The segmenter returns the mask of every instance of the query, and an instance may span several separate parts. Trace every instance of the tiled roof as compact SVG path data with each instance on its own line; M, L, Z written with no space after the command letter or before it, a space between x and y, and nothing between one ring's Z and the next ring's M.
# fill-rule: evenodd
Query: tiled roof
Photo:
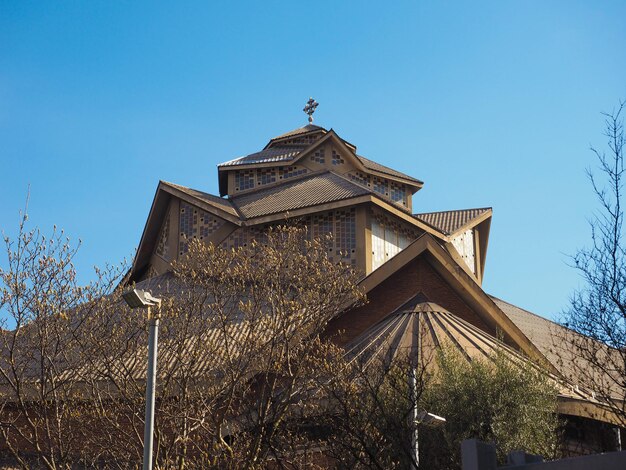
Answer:
M591 364L576 353L574 344L582 344L595 341L563 326L495 297L490 296L495 303L531 341L550 362L569 380L576 384L588 385L593 382L601 390L613 390L619 398L624 396L624 390L619 388L617 384L622 382L620 378L611 377L610 366L607 366L606 370L599 370L596 364ZM599 346L597 342L593 348L611 355L615 354L611 360L619 363L623 360L620 354L607 347Z
M545 355L550 355L553 341L551 330L556 329L562 329L563 327L542 317L513 305L495 297L490 296L495 303L534 344Z
M422 181L400 172L368 159L362 156L356 155L359 160L367 169L403 179L411 181L420 185L424 185Z
M458 210L437 212L414 214L414 217L424 222L445 234L450 235L469 223L474 219L491 210L491 208L476 208L474 209Z
M246 354L250 357L245 359L250 368L254 367L254 355L249 352L250 336L266 339L267 334L265 328L261 329L258 324L251 328L251 324L243 319L239 306L239 300L246 301L245 296L232 300L228 304L221 307L233 314L233 322L224 326L215 321L215 328L211 324L211 308L196 313L205 316L206 322L201 329L201 342L191 332L182 345L183 351L195 360L189 361L192 366L184 371L199 376L207 373L220 374L227 363L228 354ZM150 291L155 296L161 298L174 298L183 295L190 286L183 284L171 271L137 283L136 288ZM139 379L146 376L147 350L144 346L125 356L118 364L113 364L130 376ZM180 349L169 347L167 343L173 341L165 335L159 338L159 369L165 373L169 370L180 370ZM67 374L73 374L77 377L92 377L107 371L107 367L111 367L112 363L106 363L96 360L73 370L66 371ZM225 334L233 344L246 345L249 349L231 349L227 355L224 345L227 340ZM120 299L118 315L126 314L126 305ZM205 305L210 305L211 301L207 300ZM202 348L197 349L199 342Z
M282 183L237 196L232 199L233 203L245 218L252 218L328 203L372 193L371 191L344 178L331 172L323 173L315 173L285 181Z
M308 124L302 127L285 133L273 138L272 140L282 139L288 137L290 137L316 131L322 131L327 132L325 128L312 124Z
M427 368L436 368L435 354L443 346L450 347L460 352L460 356L469 361L491 359L495 353L504 353L513 363L522 364L526 363L527 359L509 346L436 304L429 302L411 300L354 340L346 348L347 359L357 360L366 365L374 361L382 361L387 367L394 358L411 358ZM581 399L589 401L594 400L589 393L572 387L570 383L554 375L548 375L562 397Z
M263 150L222 163L217 166L221 169L236 166L283 162L290 162L296 159L302 152L308 148L311 144L287 144L279 142L283 139L299 136L319 131L327 134L328 130L316 125L311 124L288 132L273 138ZM356 157L366 169L393 177L405 180L419 186L423 185L422 181L361 156L355 154ZM338 137L349 146L354 154L356 147L348 142Z
M162 181L163 184L179 190L192 197L200 200L236 217L239 217L238 213L229 200L207 193L186 187L171 183Z
M273 147L245 156L241 157L219 164L218 168L243 165L280 162L287 162L291 161L303 151L307 146L291 146L289 147Z
M567 376L572 376L573 371L570 365L574 357L565 357L557 343L574 333L566 328L554 322L495 297L490 296L494 302L529 339L550 362Z

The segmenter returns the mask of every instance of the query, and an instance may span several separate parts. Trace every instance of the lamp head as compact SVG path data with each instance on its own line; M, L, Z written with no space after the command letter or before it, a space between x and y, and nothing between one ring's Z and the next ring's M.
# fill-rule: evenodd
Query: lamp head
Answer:
M161 303L161 299L153 297L149 292L139 289L132 289L122 294L122 296L131 309L138 308L143 308L151 306L158 305Z
M443 426L446 422L446 419L440 416L430 413L426 411L421 411L423 412L419 413L415 422L416 425L422 425L435 428Z

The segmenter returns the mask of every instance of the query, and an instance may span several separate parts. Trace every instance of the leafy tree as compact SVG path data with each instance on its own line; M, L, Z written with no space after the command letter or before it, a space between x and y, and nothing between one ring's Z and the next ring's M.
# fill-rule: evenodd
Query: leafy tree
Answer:
M503 463L508 452L519 450L541 455L549 459L557 457L560 442L559 433L560 423L556 413L556 404L557 391L545 372L527 361L513 361L503 352L498 352L487 360L468 360L455 350L444 348L437 355L437 373L423 393L421 407L446 418L445 426L440 430L426 429L421 434L424 441L422 447L424 468L443 469L460 469L460 449L462 440L474 438L487 442L495 442L499 461Z

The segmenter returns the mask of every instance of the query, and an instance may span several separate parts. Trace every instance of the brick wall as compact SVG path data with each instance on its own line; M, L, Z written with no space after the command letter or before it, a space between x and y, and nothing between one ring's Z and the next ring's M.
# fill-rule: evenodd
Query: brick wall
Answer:
M416 295L421 293L425 297L424 301L434 302L447 310L490 334L495 335L495 331L489 328L478 316L435 271L425 259L418 257L375 288L368 295L368 304L350 311L329 323L327 331L339 345L344 345L384 318ZM336 332L342 332L339 336Z

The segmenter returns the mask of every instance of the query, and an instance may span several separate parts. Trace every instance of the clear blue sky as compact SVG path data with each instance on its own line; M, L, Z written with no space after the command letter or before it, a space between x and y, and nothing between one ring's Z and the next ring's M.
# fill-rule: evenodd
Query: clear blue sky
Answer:
M586 220L596 207L583 171L594 163L588 145L603 146L601 110L611 110L626 93L626 1L360 2L82 2L32 2L3 0L0 11L0 228L13 235L30 184L30 221L48 231L55 223L84 243L77 263L84 279L89 279L91 267L134 254L159 179L217 193L216 164L262 148L270 137L307 123L301 109L310 95L320 102L315 121L357 145L361 154L426 181L413 203L417 212L493 205L494 213L484 286L488 292L548 317L562 310L579 279L567 264L567 256L590 239Z

